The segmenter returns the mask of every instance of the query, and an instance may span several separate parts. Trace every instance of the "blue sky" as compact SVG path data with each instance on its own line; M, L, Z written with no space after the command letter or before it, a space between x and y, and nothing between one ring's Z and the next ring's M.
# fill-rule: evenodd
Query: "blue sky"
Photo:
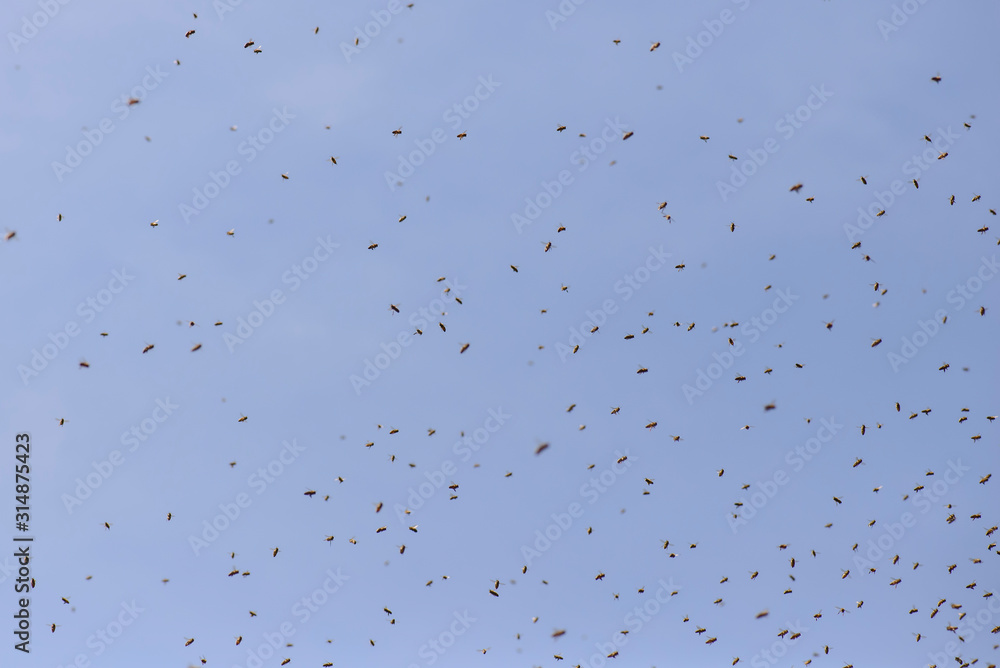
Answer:
M994 493L999 400L997 168L995 3L817 1L781 8L750 0L697 3L314 3L17 2L5 5L0 143L5 159L3 271L6 318L1 411L7 448L0 470L13 517L15 435L30 434L31 654L4 647L3 666L278 666L511 666L591 665L694 665L921 665L997 659L1000 594ZM5 615L18 609L14 557L0 562Z

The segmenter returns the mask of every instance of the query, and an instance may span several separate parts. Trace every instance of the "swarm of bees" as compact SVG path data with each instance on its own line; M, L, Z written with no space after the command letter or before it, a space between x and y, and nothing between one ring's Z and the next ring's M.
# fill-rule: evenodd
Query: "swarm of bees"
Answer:
M987 236L996 207L987 179L970 186L966 175L989 173L974 145L991 120L945 116L933 132L909 111L879 141L906 177L826 152L821 172L801 152L837 114L871 115L843 93L828 110L821 85L804 95L781 79L773 97L802 99L773 128L785 138L740 152L774 112L758 98L737 97L736 127L675 92L663 100L678 120L658 126L646 112L668 84L649 80L667 56L690 83L724 87L701 52L715 25L666 50L585 30L594 15L564 5L537 18L552 30L522 48L541 63L556 43L602 59L602 66L547 82L482 75L442 116L450 131L427 124L405 85L376 105L370 95L340 94L331 119L292 105L298 85L326 91L315 69L291 57L320 31L299 23L296 49L275 31L268 55L247 33L169 29L166 44L190 54L212 86L149 85L162 77L154 66L112 106L124 129L111 141L67 144L102 156L73 163L48 141L60 192L14 169L12 189L60 203L56 221L12 207L5 233L13 362L25 390L12 398L38 442L20 476L41 476L53 452L69 467L57 492L69 512L52 526L75 536L72 563L95 561L98 547L139 565L114 574L135 592L192 578L209 589L176 636L153 640L148 623L129 628L127 642L106 644L124 666L155 644L204 666L219 637L277 665L380 665L420 658L459 666L512 649L534 664L596 665L616 657L635 665L653 635L673 638L677 665L822 663L831 653L847 668L887 646L901 664L996 665L1000 648L994 643L998 516L991 479L997 457L995 240ZM451 100L455 91L426 57L441 23L421 21L413 3L390 5L334 45L349 65L378 78L400 57L421 96ZM947 30L939 55L973 74L949 79L891 57L893 95L921 110L924 95L957 109L978 99L966 85L983 66ZM77 593L70 570L54 572L65 598L30 589L49 632L85 638L101 604L98 574ZM189 184L155 154L149 123L209 147L220 132L236 144L234 161L208 164L208 181ZM122 198L93 177L100 164L130 184L151 163L165 171L148 198L127 197L107 224L95 225L81 191ZM221 104L232 97L255 129L242 140L227 120L200 127L170 105ZM153 572L139 552L151 517L165 530L167 572ZM22 303L64 305L73 299L62 329L41 330ZM891 17L876 26L897 56L911 38ZM604 112L566 83L583 77L615 104ZM461 53L468 63L503 62L488 38ZM271 606L275 582L289 594L291 618L310 622L293 640L284 599ZM100 250L75 255L59 241L85 236ZM121 445L109 448L96 423L122 425ZM241 393L237 422L212 392ZM470 6L456 25L479 35L480 10ZM318 641L319 629L362 628L371 632ZM622 627L595 628L588 616L606 608ZM39 117L38 102L14 85L11 99ZM421 625L428 644L411 648L399 633ZM56 92L58 114L78 117L80 105ZM992 49L985 22L960 31ZM209 336L179 337L156 326L167 321ZM14 51L43 48L22 33L10 32ZM94 397L108 398L115 415L89 415ZM235 67L219 54L262 54ZM115 282L89 265L115 263ZM526 166L528 192L509 175ZM458 553L464 559L451 576L440 574ZM291 70L265 65L274 52ZM468 274L437 277L445 264ZM215 6L220 22L237 2ZM39 427L27 423L48 402Z

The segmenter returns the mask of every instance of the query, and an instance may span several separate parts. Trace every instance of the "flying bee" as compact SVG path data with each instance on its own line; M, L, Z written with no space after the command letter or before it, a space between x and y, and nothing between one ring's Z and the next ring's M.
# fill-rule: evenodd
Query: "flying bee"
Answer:
M648 372L648 368L647 368L640 366L636 373L639 374L643 374Z
M401 127L403 126L400 126L400 127L393 131L392 130L392 135L394 136L398 136L402 134Z
M651 421L644 427L650 430L651 430L656 427L658 423L655 421Z
M789 191L792 192L796 192L800 191L803 186L803 184L802 183L798 183L790 187Z
M469 347L470 346L469 342L464 344L463 343L460 349L460 354L465 352Z
M633 131L628 131L623 134L623 141L627 140L629 138L634 135Z

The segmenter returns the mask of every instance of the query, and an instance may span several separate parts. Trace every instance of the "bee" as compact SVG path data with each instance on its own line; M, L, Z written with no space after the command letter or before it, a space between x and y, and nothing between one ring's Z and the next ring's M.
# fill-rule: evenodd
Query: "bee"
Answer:
M833 499L838 505L842 504L842 500L839 498L835 496L834 495Z
M241 413L241 417L238 420L239 423L245 422L248 418L249 417L242 414Z
M544 252L548 252L552 247L552 246L551 242L544 242L545 244Z
M735 377L735 381L738 383L746 380L746 377L741 375L739 375Z
M418 531L418 525L415 525L408 527L412 532L417 533Z
M536 456L540 454L549 447L550 443L543 443L537 447L535 451Z
M612 415L616 415L618 414L620 410L620 406L612 409L611 413Z
M464 344L463 343L460 349L460 354L465 352L469 347L470 346L469 342Z
M863 176L858 179L863 185L867 185L867 181L865 176Z
M651 52L653 51L660 46L660 42L654 42L651 44L650 51Z
M634 135L633 131L628 131L623 134L623 141L627 140L629 138Z
M937 369L940 371L945 372L950 366L950 364L946 363L945 363Z
M467 134L468 133L462 132L455 136L460 140L466 138Z
M894 586L894 587L900 584L901 580L901 578L897 578L889 582L890 586Z
M373 250L377 248L378 246L378 244L373 242L368 247L369 250Z
M203 344L199 343L197 344L191 348L191 352L194 352L200 349L201 349L202 345Z
M172 513L168 512L167 515L167 519L169 522L172 518Z
M946 158L949 155L948 152L941 152L937 158L939 160Z
M917 180L913 178L912 182L915 188L915 189L919 189L919 185Z
M190 645L194 642L194 638L189 638L191 639L184 639L186 640L185 645L185 647Z
M400 126L400 127L393 131L392 130L392 135L394 136L398 136L402 134L401 127L403 126Z
M605 577L605 573L601 572L595 577L595 580L603 580Z
M949 200L950 204L950 205L954 205L955 198L954 195L951 195Z
M640 366L636 373L639 374L643 374L648 372L648 368L642 367Z
M863 462L862 458L858 457L860 458L856 458L855 462L853 463L852 468L855 468Z
M196 31L192 29L186 32L185 37L188 38L193 34L195 34Z
M802 183L798 183L790 187L789 191L792 192L799 192L803 186L803 184Z
M731 222L730 225L730 230L731 232L735 232L736 227L737 227L734 222Z
M676 269L679 271L683 271L683 270L686 266L686 264L682 263L678 265L675 265L675 269Z
M934 83L939 83L941 82L941 78L939 75L935 75L937 76L931 77L931 81L936 82Z

